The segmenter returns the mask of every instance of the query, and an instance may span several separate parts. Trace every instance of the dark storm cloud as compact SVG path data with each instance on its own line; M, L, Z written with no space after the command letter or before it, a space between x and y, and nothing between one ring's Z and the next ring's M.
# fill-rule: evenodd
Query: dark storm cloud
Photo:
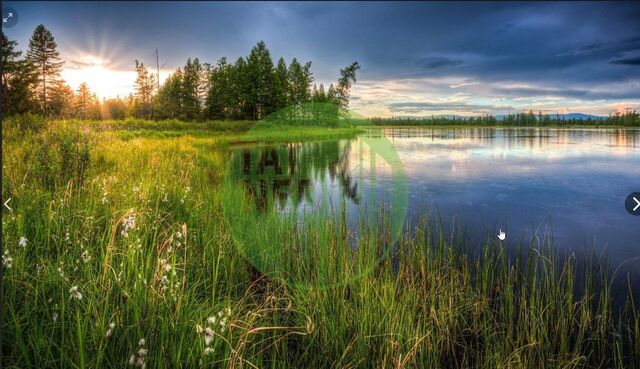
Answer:
M525 87L516 87L510 88L498 87L491 89L491 92L497 96L510 97L541 97L546 96L561 97L576 98L590 100L603 100L626 99L632 99L638 97L638 92L634 90L624 90L626 91L617 90L603 91L587 89L567 88L547 88Z
M630 65L640 65L640 56L638 57L626 58L618 59L610 61L611 64Z
M424 70L429 70L451 68L456 67L462 65L462 60L457 60L445 57L428 57L424 58L420 58L415 61L418 67Z

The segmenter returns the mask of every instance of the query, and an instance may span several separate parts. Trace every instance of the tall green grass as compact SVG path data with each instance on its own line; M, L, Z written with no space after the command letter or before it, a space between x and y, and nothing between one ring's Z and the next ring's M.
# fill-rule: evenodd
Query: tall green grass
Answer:
M517 254L509 256L503 246L487 241L476 254L464 250L459 232L446 232L442 223L427 217L393 245L385 245L384 229L371 230L371 244L391 250L369 273L326 289L299 288L272 275L257 272L236 247L224 217L222 184L230 137L200 135L119 137L117 132L86 129L93 123L42 123L3 126L3 199L12 198L13 213L3 209L3 246L2 363L4 368L118 368L144 365L148 368L625 368L640 367L640 310L631 297L621 313L613 310L609 274L590 259L557 259L549 241L522 246ZM286 236L290 247L303 247L302 240L313 239L318 249L333 250L322 257L336 275L353 269L354 260L370 265L371 250L363 246L344 253L347 242L340 216L309 219L313 227L290 227ZM288 272L301 281L319 277L308 270L317 256L312 253ZM629 297L638 287L629 285Z

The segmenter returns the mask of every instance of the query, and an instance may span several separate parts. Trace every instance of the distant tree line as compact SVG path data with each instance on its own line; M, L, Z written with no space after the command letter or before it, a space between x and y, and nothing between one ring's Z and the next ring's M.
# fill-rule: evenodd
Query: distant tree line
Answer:
M612 126L640 126L640 114L633 109L622 114L617 112L607 117L582 119L576 118L568 118L555 115L543 114L539 111L537 115L532 111L525 113L510 114L505 116L500 119L492 115L487 115L467 117L443 117L397 118L370 118L369 121L372 125L385 126L426 126L449 125L497 126L575 126L586 125L603 126L607 125Z
M31 113L60 118L103 119L123 119L127 117L158 119L204 120L208 119L239 120L257 120L283 108L308 102L331 103L342 109L348 108L351 87L356 81L356 73L360 66L356 61L340 71L340 76L336 84L331 84L326 91L324 85L316 86L311 68L311 62L302 63L295 58L288 64L281 57L274 66L271 55L264 42L260 41L251 51L248 57L241 57L231 64L224 56L214 65L200 62L198 58L188 59L183 67L176 70L160 85L157 78L142 62L135 60L135 92L124 98L107 99L100 101L84 82L75 92L61 79L60 74L64 61L60 58L54 36L42 25L38 25L33 34L25 57L16 49L17 42L9 39L2 32L2 80L3 94L2 109L4 115Z

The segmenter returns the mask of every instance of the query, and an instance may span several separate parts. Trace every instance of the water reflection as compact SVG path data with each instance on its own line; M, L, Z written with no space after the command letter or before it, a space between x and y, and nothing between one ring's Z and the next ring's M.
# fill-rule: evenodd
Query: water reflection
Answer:
M233 164L231 168L236 168L234 175L240 180L254 200L258 210L264 211L272 204L276 204L280 210L289 210L307 205L313 205L318 196L318 187L328 186L334 189L331 193L335 195L335 187L339 188L339 194L356 206L359 202L358 184L352 175L351 151L352 143L349 139L340 141L300 142L277 145L245 147L237 150L232 155Z
M307 208L312 209L320 198L327 198L336 205L343 200L346 207L356 207L364 197L383 204L386 196L380 192L391 180L391 171L386 164L362 148L362 138L385 137L391 141L399 155L407 175L409 202L408 221L413 223L427 211L437 209L445 220L457 217L468 233L471 243L480 243L487 233L497 226L507 230L508 244L541 236L545 231L552 228L555 248L567 251L582 250L586 244L607 253L614 264L640 255L640 219L626 214L623 204L626 195L640 188L640 130L618 129L459 128L453 129L421 128L385 128L372 130L353 140L294 143L269 147L246 147L238 149L232 160L237 160L236 168L242 168L245 184L255 198L257 208L266 209L272 196L281 210Z
M438 209L446 220L456 215L475 241L481 240L494 225L508 229L508 237L512 240L529 240L552 227L555 246L562 250L578 251L591 244L599 251L607 253L614 264L640 255L640 228L637 219L626 214L622 205L625 197L640 186L640 130L618 129L527 129L501 128L437 129L393 129L384 131L392 141L403 161L408 177L412 219L417 217L424 208Z

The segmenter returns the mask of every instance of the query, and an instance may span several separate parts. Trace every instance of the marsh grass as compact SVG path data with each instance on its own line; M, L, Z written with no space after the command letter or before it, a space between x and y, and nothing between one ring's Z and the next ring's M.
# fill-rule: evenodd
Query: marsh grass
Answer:
M254 368L640 368L640 310L631 297L619 312L611 305L611 273L591 259L558 258L547 238L535 244L521 244L516 255L507 254L505 246L488 240L474 253L460 246L460 233L445 230L443 222L426 217L392 245L385 244L384 228L372 234L371 245L391 250L370 272L326 289L299 288L268 273L257 273L235 245L222 208L223 174L233 136L184 134L166 138L144 134L123 138L118 135L128 129L88 130L93 123L3 124L3 199L12 198L13 213L3 210L3 250L13 258L11 268L3 267L2 365L7 368L122 368L143 364L148 368L204 367ZM363 246L344 252L348 241L340 216L309 218L309 227L291 227L281 235L287 238L289 246L304 247L311 238L318 250L333 250L322 257L337 275L353 269L358 260L370 266L371 250ZM318 277L308 269L318 257L311 251L307 259L291 258L293 276L304 281ZM286 139L294 134L284 131L274 134L273 139ZM249 232L270 232L247 225ZM628 294L637 293L637 286L628 285Z

